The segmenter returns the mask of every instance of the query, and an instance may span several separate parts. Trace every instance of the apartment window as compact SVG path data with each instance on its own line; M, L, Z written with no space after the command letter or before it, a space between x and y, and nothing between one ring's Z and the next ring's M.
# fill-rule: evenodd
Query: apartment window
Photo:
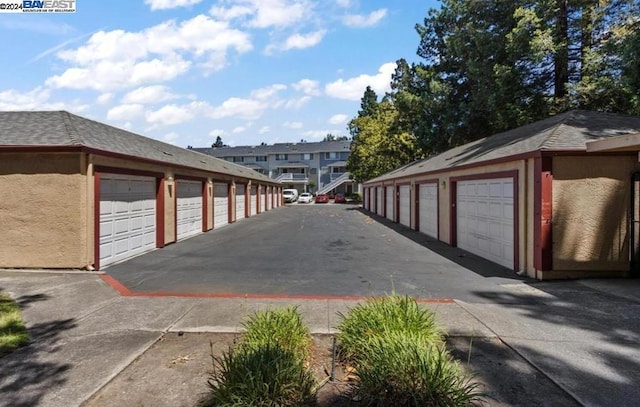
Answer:
M347 172L346 169L346 167L332 167L332 172L335 173L343 173Z
M235 163L244 162L244 157L239 156L241 157L235 156L237 157L233 157L233 162Z
M313 160L313 153L304 153L302 159L305 160Z
M279 161L284 161L288 160L288 155L286 154L276 154L276 160Z
M330 160L336 160L339 158L338 153L339 152L325 152L325 159Z
M256 162L266 162L267 160L267 156L256 156Z

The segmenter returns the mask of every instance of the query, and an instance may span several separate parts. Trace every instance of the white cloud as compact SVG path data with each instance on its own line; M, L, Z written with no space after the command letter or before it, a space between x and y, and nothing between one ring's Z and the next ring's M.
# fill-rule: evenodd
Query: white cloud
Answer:
M367 15L347 15L343 17L343 24L349 27L361 28L364 27L370 27L375 25L381 21L387 14L387 10L383 8L374 11Z
M252 120L259 118L270 105L264 101L251 99L245 99L234 97L225 100L220 106L212 108L209 114L212 118L217 119L228 117L238 117L243 119Z
M303 127L303 123L301 122L290 122L286 121L288 122L283 123L283 127L289 128L292 129L299 129Z
M162 141L173 145L177 145L177 141L179 137L179 135L178 134L174 132L170 132L161 137L160 136L160 141Z
M182 123L190 120L208 108L208 106L203 102L192 102L186 105L166 105L159 109L154 111L148 111L145 115L146 121L157 126L161 126L172 125Z
M271 131L269 126L263 126L263 127L259 129L258 134L265 134Z
M209 13L214 17L221 20L227 21L253 14L254 10L250 7L244 6L234 6L227 8L216 6L214 6L210 9Z
M54 102L50 101L51 94L49 89L41 87L37 87L27 92L22 92L12 89L0 91L0 111L7 111L34 110L67 110L78 113L88 110L89 106L78 101L58 102Z
M377 75L371 75L363 74L356 77L345 80L341 79L327 84L325 87L325 92L328 96L340 99L351 100L356 101L361 99L367 86L370 86L378 95L382 95L390 90L391 75L393 74L396 68L396 63L385 63L379 69Z
M132 120L144 116L144 106L140 104L121 104L123 105L116 106L110 109L107 113L107 120L127 121Z
M249 34L229 27L229 22L218 21L202 14L177 24L173 19L138 32L127 32L122 30L100 31L92 35L85 44L75 49L61 51L56 54L59 58L71 65L66 71L47 80L49 86L79 89L113 90L155 82L170 80L188 71L194 63L205 68L208 72L220 69L226 65L226 57L229 52L243 53L252 49Z
M332 116L331 116L328 121L330 124L337 125L346 123L348 119L348 115L344 114L337 114Z
M315 46L316 45L321 42L327 30L320 30L306 34L301 34L297 33L290 36L281 44L271 44L265 48L265 53L270 54L276 51L287 51L293 49L303 49Z
M282 104L286 109L299 109L301 108L311 100L310 96L306 95L299 98L293 98L286 101Z
M282 28L290 26L305 20L311 16L313 11L314 2L307 0L229 0L225 2L230 7L215 6L210 9L210 14L215 17L225 20L229 20L239 18L245 18L248 26L261 29L270 28Z
M177 95L172 94L167 86L157 85L140 87L124 95L122 99L122 103L154 104L176 98Z
M208 134L213 137L223 136L225 133L225 131L221 129L214 129Z
M176 8L181 7L185 7L197 4L203 0L145 0L145 4L149 5L151 8L151 10L163 10Z
M238 126L234 128L233 127L232 133L237 134L245 132L247 129L246 127L242 126Z
M307 79L303 79L291 85L296 91L300 91L308 95L314 96L318 96L322 93L319 88L319 82L314 80Z
M351 0L336 0L336 4L337 4L341 7L346 8L350 7L351 3Z
M275 84L259 89L255 90L251 92L251 98L261 100L269 99L277 95L281 91L287 89L287 86L282 84Z
M103 93L96 98L96 103L101 104L106 104L110 103L113 99L114 98L114 94L112 93Z

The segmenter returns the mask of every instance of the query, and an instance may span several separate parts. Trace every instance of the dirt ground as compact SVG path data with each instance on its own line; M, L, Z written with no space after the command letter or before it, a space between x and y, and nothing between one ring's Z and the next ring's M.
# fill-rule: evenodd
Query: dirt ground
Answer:
M196 406L208 396L207 377L212 368L211 353L219 355L234 345L240 337L235 334L191 333L168 333L85 403L87 407L108 406ZM498 339L486 339L454 337L448 339L447 343L454 356L468 369L475 374L474 381L478 382L485 396L483 406L579 406L573 399ZM318 393L318 406L356 406L360 404L347 398L349 386L344 379L344 373L338 364L333 368L334 378L329 380L332 371L333 335L313 335L314 346L311 367L319 383L324 383Z

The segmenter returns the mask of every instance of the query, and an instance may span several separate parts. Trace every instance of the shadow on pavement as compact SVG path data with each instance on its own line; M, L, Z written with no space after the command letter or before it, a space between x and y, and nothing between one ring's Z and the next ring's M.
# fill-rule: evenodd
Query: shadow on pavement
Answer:
M483 277L488 278L494 277L526 282L535 280L525 277L519 276L513 271L456 247L453 247L445 243L402 225L370 212L360 207L354 207L346 210L356 210L373 220L391 229L399 234L465 268Z
M65 373L72 367L71 363L55 363L47 361L47 356L59 350L60 334L76 326L74 319L64 319L31 325L28 329L31 343L19 349L0 358L0 404L14 407L31 406L39 405L45 394L51 389L62 385L66 383ZM49 296L42 294L16 297L15 299L22 311L27 308L33 303L47 300ZM0 292L4 291L0 287Z
M516 313L521 331L516 327L513 332L503 332L501 337L521 355L552 377L558 383L586 405L606 405L627 406L636 405L640 397L640 347L640 299L624 298L589 287L576 281L559 281L529 284L543 293L535 294L495 292L476 292L477 295L501 304L509 303L509 311ZM620 285L629 284L620 279Z

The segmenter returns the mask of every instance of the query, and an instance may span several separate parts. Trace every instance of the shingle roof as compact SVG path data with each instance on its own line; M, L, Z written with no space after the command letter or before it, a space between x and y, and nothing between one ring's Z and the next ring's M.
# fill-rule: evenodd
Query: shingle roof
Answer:
M640 131L640 117L581 110L575 110L564 113L460 146L454 148L435 156L409 164L370 180L366 183L377 182L402 177L454 168L462 165L477 164L487 161L538 151L565 151L569 150L586 151L586 142L633 133Z
M274 154L288 154L313 153L350 151L350 141L330 141L326 142L313 142L291 143L278 143L271 145L246 146L211 148L193 148L194 151L198 151L216 157L241 156L250 156Z
M69 113L65 111L18 111L14 112L0 112L0 148L10 146L67 146L85 147L105 152L118 154L201 170L274 183L273 180L251 169L194 151L185 149Z

